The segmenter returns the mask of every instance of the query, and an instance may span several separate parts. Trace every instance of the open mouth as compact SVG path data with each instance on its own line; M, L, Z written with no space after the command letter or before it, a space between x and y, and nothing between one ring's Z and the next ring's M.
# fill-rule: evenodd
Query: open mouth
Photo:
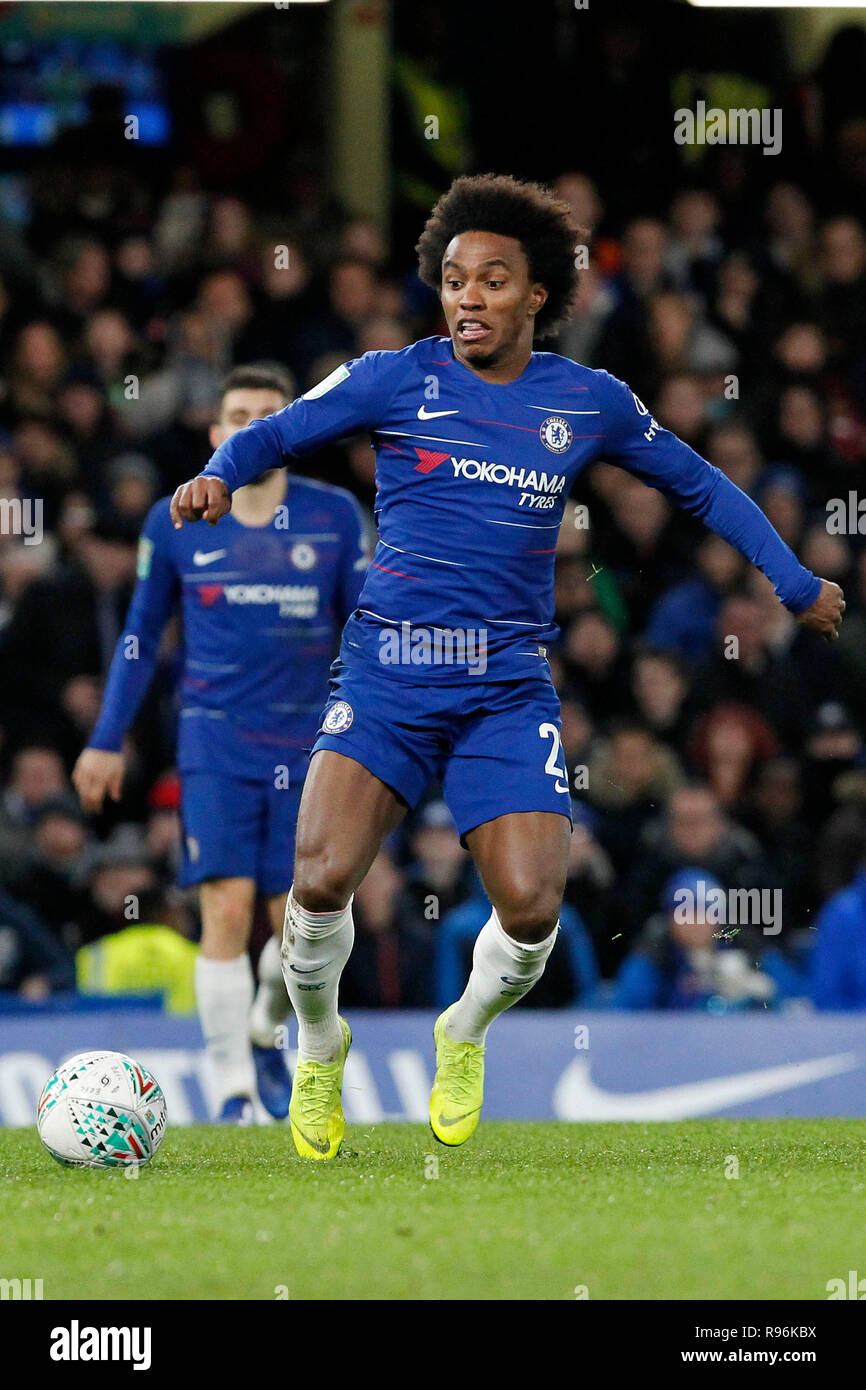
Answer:
M459 322L457 329L457 335L460 340L466 343L472 343L481 341L490 336L492 329L480 320L466 319Z

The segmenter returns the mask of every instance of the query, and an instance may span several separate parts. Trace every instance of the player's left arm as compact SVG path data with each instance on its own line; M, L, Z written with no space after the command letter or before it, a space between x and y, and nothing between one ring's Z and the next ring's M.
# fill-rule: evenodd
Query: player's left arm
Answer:
M696 517L736 548L772 581L777 596L802 624L832 641L838 638L845 607L843 590L832 581L822 580L801 564L758 506L720 471L656 421L639 399L624 383L606 373L596 373L596 393L603 410L606 434L601 455L659 490L673 502Z

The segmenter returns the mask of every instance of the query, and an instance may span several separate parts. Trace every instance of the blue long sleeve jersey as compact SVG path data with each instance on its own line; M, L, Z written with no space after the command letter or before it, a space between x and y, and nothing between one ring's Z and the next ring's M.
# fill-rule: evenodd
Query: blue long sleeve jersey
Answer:
M370 554L363 515L355 499L343 490L290 475L284 500L267 526L245 526L229 513L216 528L172 526L168 497L156 502L145 522L139 547L138 576L128 615L109 672L101 715L88 746L117 752L152 679L164 626L180 601L184 646L181 684L178 765L181 771L211 770L234 776L273 777L276 767L287 766L292 774L302 773L327 695L329 669L340 629L355 608Z
M377 547L358 603L363 615L351 641L373 658L382 625L484 631L488 656L484 680L509 679L538 670L539 644L554 640L554 559L565 501L576 477L595 460L606 459L658 489L737 548L772 580L778 597L795 614L807 609L819 594L820 581L800 564L757 506L724 475L655 421L629 387L604 371L592 370L555 353L535 352L520 377L508 384L489 385L456 359L449 337L432 337L401 351L373 351L345 364L288 407L239 431L217 449L204 472L223 480L232 491L274 466L283 455L301 456L349 433L370 432L377 457ZM423 679L448 679L448 666L426 667ZM418 669L392 665L392 675L418 681Z

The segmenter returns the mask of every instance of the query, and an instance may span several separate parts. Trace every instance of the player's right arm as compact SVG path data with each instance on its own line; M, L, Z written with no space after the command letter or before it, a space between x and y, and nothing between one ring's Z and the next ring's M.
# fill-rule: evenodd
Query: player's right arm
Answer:
M345 436L374 427L380 421L398 385L403 352L370 352L337 368L318 385L279 412L252 422L219 445L203 472L177 489L171 504L171 520L177 529L186 521L206 520L212 526L231 509L231 493L268 471L282 466L286 457L300 457Z
M164 499L155 505L146 519L139 544L137 580L124 628L116 646L109 672L99 718L87 746L76 761L72 779L84 810L90 813L99 813L108 794L116 801L120 799L125 766L122 750L123 740L137 713L154 673L162 633L175 605L179 589L178 574L165 543L171 534L167 508Z

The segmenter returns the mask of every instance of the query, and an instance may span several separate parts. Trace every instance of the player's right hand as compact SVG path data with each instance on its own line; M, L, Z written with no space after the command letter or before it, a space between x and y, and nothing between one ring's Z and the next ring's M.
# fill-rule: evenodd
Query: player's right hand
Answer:
M91 815L101 811L107 793L115 802L121 799L125 763L123 754L109 751L85 748L79 757L72 772L72 782L79 796L83 809Z
M170 513L175 529L180 529L184 521L192 522L203 519L213 526L230 511L232 503L231 494L225 482L218 478L202 475L198 476L178 487L171 501Z

